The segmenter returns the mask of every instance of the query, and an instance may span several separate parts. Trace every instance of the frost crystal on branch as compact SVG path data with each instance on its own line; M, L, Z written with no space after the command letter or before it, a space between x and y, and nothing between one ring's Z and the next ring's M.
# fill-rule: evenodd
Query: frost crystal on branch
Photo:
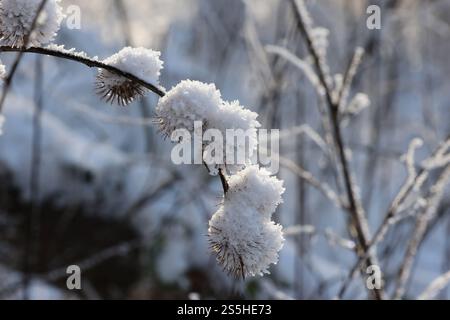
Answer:
M276 224L270 219L278 204L282 201L281 196L284 191L281 181L272 176L265 170L261 170L256 166L252 166L245 169L230 179L230 189L226 196L223 204L213 216L209 224L209 238L212 249L217 256L217 260L227 272L237 277L258 276L268 272L269 265L278 263L278 252L282 249L284 241L281 225Z
M311 34L313 43L317 51L321 57L321 58L325 59L326 57L329 44L328 39L329 34L329 30L325 28L321 27L317 27L312 29L311 30Z
M117 68L124 72L132 74L138 78L148 83L155 85L159 83L160 74L163 67L163 63L160 59L161 52L143 48L136 48L126 47L119 52L104 60L103 63ZM145 95L148 90L140 84L113 73L107 70L101 69L97 77L96 89L99 95L108 102L113 103L115 102L123 106L128 105L136 99Z
M2 45L17 47L21 47L25 46L26 38L29 33L42 0L0 0L0 41ZM63 17L62 9L60 5L60 0L48 0L36 22L34 29L29 38L28 42L28 46L40 46L51 42L55 37L60 27Z
M359 113L370 106L371 102L369 98L366 94L362 93L359 93L355 95L355 96L351 101L345 111L349 114L355 115Z

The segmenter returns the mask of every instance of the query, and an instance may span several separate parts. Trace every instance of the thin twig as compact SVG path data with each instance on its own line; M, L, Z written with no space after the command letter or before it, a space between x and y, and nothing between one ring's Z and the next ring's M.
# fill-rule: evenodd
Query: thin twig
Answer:
M338 96L337 101L338 108L341 112L345 106L347 102L350 91L352 85L358 69L360 65L364 55L364 49L358 47L355 52L350 62L344 77L343 84Z
M443 289L449 285L450 281L450 271L448 271L437 278L431 282L431 284L418 296L418 300L429 300L435 298Z
M346 205L343 201L340 196L336 194L328 184L320 181L310 172L304 169L291 160L281 156L282 155L278 155L280 164L282 166L296 175L319 191L326 197L338 208L343 209L347 209Z
M225 196L228 193L229 189L229 185L224 173L222 169L219 169L219 175L222 185L224 192Z
M351 240L345 238L334 232L331 228L327 228L323 230L316 227L312 225L297 225L286 228L284 232L285 237L296 237L304 235L308 235L312 237L315 236L323 236L331 246L338 246L342 248L354 251L356 244Z
M444 169L444 171L436 183L431 189L430 195L427 202L428 202L427 206L423 214L418 217L415 227L413 231L413 235L410 241L403 261L400 268L394 296L395 299L401 299L404 295L406 291L406 285L411 275L413 264L419 248L421 245L424 239L430 223L435 217L439 204L444 194L445 187L450 180L450 165Z

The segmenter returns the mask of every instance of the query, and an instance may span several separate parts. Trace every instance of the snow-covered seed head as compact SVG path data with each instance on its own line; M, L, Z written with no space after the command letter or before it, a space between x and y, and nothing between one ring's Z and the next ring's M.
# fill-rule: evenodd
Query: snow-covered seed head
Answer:
M0 41L2 45L17 47L25 47L31 28L42 0L0 0ZM36 21L33 31L29 37L27 46L40 46L51 42L55 37L60 27L63 17L62 9L60 5L60 0L48 0Z
M166 136L170 137L173 132L178 129L186 129L193 133L194 127L194 122L199 121L204 123L202 124L210 123L210 121L218 111L222 103L221 94L216 88L214 84L206 84L198 81L184 80L170 90L164 97L160 99L156 108L156 116L160 127L160 131Z
M282 181L271 175L269 171L254 165L248 167L229 178L228 182L229 186L229 190L226 197L229 201L240 202L251 206L257 209L261 214L270 219L273 214L280 203L282 203L282 196L285 191Z
M205 161L212 175L216 175L219 169L223 169L232 174L236 172L249 163L257 147L257 129L260 125L257 119L258 115L240 105L238 101L229 102L222 99L220 91L212 84L207 84L197 81L185 80L170 90L159 102L156 109L156 117L162 133L166 136L171 136L176 130L183 129L188 130L193 136L196 122L201 122L203 132L212 129L217 130L221 135L224 143L223 148L223 158L212 161L207 161L208 157L207 152L202 152ZM227 159L226 155L238 155L240 159ZM228 138L228 133L234 134L238 139Z
M281 226L270 220L273 213L282 201L281 196L284 190L282 181L270 176L269 172L256 166L250 166L229 179L229 190L226 195L223 204L210 220L208 233L212 250L217 256L217 260L226 272L237 277L245 278L249 276L261 275L268 272L269 265L278 263L278 252L282 249L284 240Z
M218 263L222 266L225 272L238 278L261 275L268 272L269 265L278 263L278 253L283 247L284 240L281 226L265 218L255 209L247 206L237 205L233 203L225 203L214 215L209 223L209 240L212 251L216 254Z
M108 65L115 67L124 72L129 73L146 82L155 85L159 83L160 74L163 67L163 63L160 59L161 52L143 48L136 48L126 47L119 52L108 58L102 62ZM96 86L97 92L101 98L110 103L116 103L122 106L126 106L138 98L143 97L147 92L147 88L135 82L111 72L107 70L101 69L97 75Z
M121 106L125 106L131 103L135 100L144 96L146 91L144 87L139 84L132 81L128 79L116 76L110 72L105 70L101 70L97 76L96 86L97 94L103 99L107 102L112 104L116 103Z

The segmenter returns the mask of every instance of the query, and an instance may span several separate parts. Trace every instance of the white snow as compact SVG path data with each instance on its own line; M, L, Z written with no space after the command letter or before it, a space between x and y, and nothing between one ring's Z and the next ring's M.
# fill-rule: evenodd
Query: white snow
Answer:
M97 56L93 57L90 57L87 53L83 51L79 51L75 48L66 49L65 46L66 45L51 44L46 47L47 49L67 54L71 55L75 57L78 57L92 60L97 61L99 60Z
M359 113L370 106L371 102L367 94L361 93L357 93L354 97L350 102L348 106L345 111L345 112L350 114L355 115Z
M270 218L280 203L282 203L282 194L286 191L283 187L283 182L270 174L270 172L265 169L254 165L248 167L229 178L228 181L230 188L226 198L228 201L239 202L243 205L246 204L258 210L263 216Z
M161 130L169 137L177 129L186 129L193 133L195 120L210 124L211 120L215 118L219 110L222 103L221 94L216 88L214 84L206 84L196 81L186 80L181 82L167 93L158 103L156 110L157 116L161 122Z
M126 47L119 52L104 60L103 63L117 68L124 72L127 72L148 83L155 85L159 84L159 78L163 67L163 63L160 59L161 53L153 50L142 48L136 48ZM104 69L100 69L97 78L96 87L99 95L108 102L115 103L124 106L129 104L136 99L144 96L148 90L145 87L126 78Z
M161 52L141 47L138 48L126 47L117 53L102 61L108 65L116 67L122 71L127 72L150 84L157 85L163 68L163 61L160 60ZM113 83L119 82L121 77L110 73L107 73Z

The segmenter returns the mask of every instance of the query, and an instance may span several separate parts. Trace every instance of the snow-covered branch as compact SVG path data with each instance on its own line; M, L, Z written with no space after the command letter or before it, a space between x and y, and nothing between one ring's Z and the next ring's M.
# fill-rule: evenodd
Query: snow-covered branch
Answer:
M0 52L17 52L30 53L51 56L80 63L91 68L99 68L130 80L146 88L161 97L165 95L164 89L159 86L147 82L130 73L98 60L98 59L89 57L84 53L77 52L72 49L68 50L61 46L53 46L55 45L44 48L40 47L19 48L8 46L0 46Z

